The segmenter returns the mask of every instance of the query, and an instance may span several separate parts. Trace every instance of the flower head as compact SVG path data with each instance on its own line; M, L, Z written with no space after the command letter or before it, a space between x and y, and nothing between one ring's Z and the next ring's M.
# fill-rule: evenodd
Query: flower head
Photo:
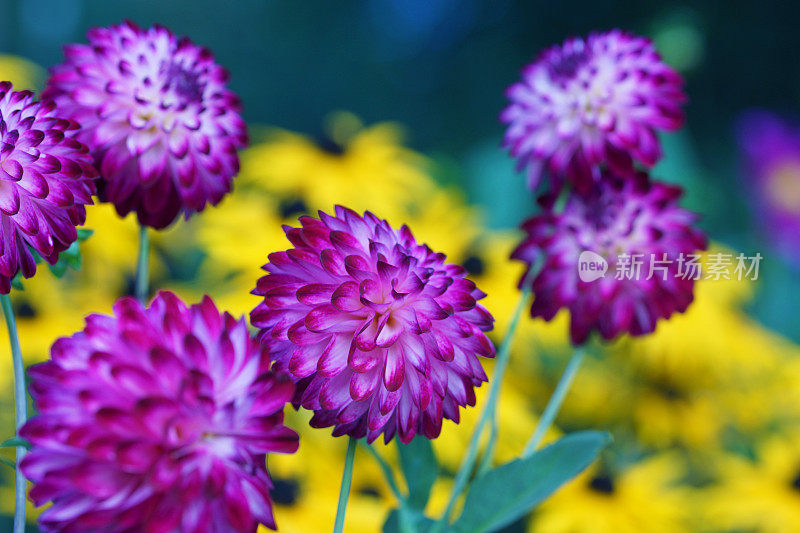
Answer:
M55 99L60 109L83 126L79 138L90 147L102 176L101 199L113 203L121 216L135 210L140 223L157 228L168 226L181 211L187 217L203 209L207 203L214 205L228 192L239 165L237 152L247 141L238 98L226 88L227 74L207 49L196 46L186 38L178 39L168 29L158 26L144 30L128 22L121 25L90 30L88 45L76 44L65 47L66 61L53 69L44 95Z
M50 500L53 504L41 515L40 524L46 531L114 532L133 531L254 531L258 523L274 527L270 495L271 481L266 468L266 453L296 451L298 435L283 425L283 408L295 389L289 377L269 371L270 357L249 335L246 322L220 313L209 298L189 308L172 293L161 292L147 309L129 297L116 302L113 316L90 315L84 330L68 338L61 338L52 346L52 360L30 368L32 394L38 413L20 432L34 446L20 466L34 484L29 496L38 506Z
M254 293L265 298L251 313L252 324L260 329L259 338L274 356L276 368L288 370L298 383L294 403L315 412L310 424L315 427L335 426L334 434L374 440L383 432L386 443L397 433L402 442L408 442L418 433L434 439L440 432L443 417L459 422L459 407L475 404L474 388L487 379L477 355L492 357L495 349L484 333L492 328L493 318L477 301L485 296L467 277L463 267L445 263L445 256L417 243L406 225L397 230L367 211L363 217L338 205L333 216L320 212L320 218L301 217L301 228L284 228L294 248L272 254Z
M503 142L522 168L527 167L530 188L536 188L544 172L550 171L557 185L564 175L579 187L587 188L594 173L586 171L604 162L619 170L630 170L633 160L650 167L662 156L656 130L676 130L683 122L681 106L685 99L680 75L661 60L650 40L617 30L581 38L572 38L543 52L538 59L523 70L521 81L511 86L507 92L510 103L502 113L501 120L509 125Z
M594 328L609 340L623 332L640 335L654 331L657 320L685 310L692 300L694 279L700 271L688 268L695 252L705 247L705 236L693 225L697 215L679 207L677 203L682 193L679 187L651 181L642 173L624 179L606 172L587 195L570 194L562 212L557 212L551 198L544 202L544 211L522 223L527 236L511 256L526 262L530 269L535 263L542 266L533 280L534 299L530 314L550 321L560 308L568 308L571 316L571 335L574 343L583 343ZM584 263L595 265L587 276L579 275Z
M20 271L25 278L33 276L36 270L35 252L52 265L57 261L59 255L78 239L75 226L84 223L86 216L85 205L93 203L91 197L95 192L94 180L96 176L87 148L75 139L78 126L74 122L62 118L52 102L35 102L30 91L14 92L10 83L4 81L0 86L0 140L2 144L0 151L0 225L3 229L0 233L0 293L7 294L10 289L10 280Z
M748 196L756 216L769 238L785 256L800 265L800 124L795 124L784 118L764 111L751 111L742 117L739 124L739 143L745 155L747 167L747 187L753 194Z

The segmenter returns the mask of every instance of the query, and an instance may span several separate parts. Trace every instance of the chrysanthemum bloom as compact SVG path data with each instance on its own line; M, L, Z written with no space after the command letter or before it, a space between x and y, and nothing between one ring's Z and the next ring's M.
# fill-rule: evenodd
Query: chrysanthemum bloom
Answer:
M74 138L78 125L61 117L52 102L35 102L30 91L14 92L10 83L4 81L0 86L0 142L0 182L2 186L0 193L0 244L2 251L0 258L0 293L7 294L10 290L10 280L20 271L25 278L35 275L36 267L33 251L53 265L58 259L59 253L67 249L77 238L76 226L84 223L86 218L85 205L93 203L91 197L95 192L96 172L87 148Z
M786 257L800 265L800 124L793 123L783 117L764 111L752 111L741 117L738 130L739 142L746 158L747 172L746 188L754 194L748 196L756 218L767 236Z
M397 433L402 442L408 442L418 433L434 439L440 433L443 417L459 422L459 407L475 404L474 388L487 379L477 355L492 357L495 349L484 333L492 328L493 318L477 301L485 296L468 278L463 267L445 263L445 256L417 243L406 225L397 230L368 212L362 217L351 210L337 206L333 216L320 212L320 219L301 217L301 228L284 227L294 248L272 254L254 293L265 298L251 313L251 323L260 329L259 338L274 357L276 368L288 370L297 382L294 404L315 411L311 424L315 427L335 426L333 434L365 437L371 442L383 432L386 443Z
M30 368L31 391L38 413L20 432L34 446L21 465L24 473L34 484L29 496L38 505L53 501L40 517L40 525L45 531L100 532L160 531L253 532L259 523L275 528L270 497L272 484L266 466L266 453L296 451L298 434L283 425L283 408L295 389L288 376L269 371L270 355L249 336L246 321L219 312L209 297L189 308L172 293L160 292L147 309L130 297L116 302L113 316L90 315L83 331L57 341L51 349L52 360Z
M623 179L607 171L587 195L570 194L562 212L557 212L551 197L543 203L543 212L523 222L523 230L528 234L511 256L539 268L532 285L534 297L531 309L532 316L551 320L561 308L568 308L571 316L570 333L574 344L583 343L592 330L597 329L604 338L611 339L623 332L640 335L654 331L657 320L685 310L693 298L693 285L700 272L692 266L693 256L706 245L704 234L694 226L697 216L677 205L682 192L679 187L650 181L643 172Z
M101 199L113 203L121 216L135 210L140 223L157 228L168 226L181 211L187 218L210 203L214 206L231 189L232 179L239 167L237 151L247 143L245 125L239 114L241 102L226 86L227 74L207 49L196 46L186 38L178 39L168 30L158 25L145 31L128 22L121 25L90 30L89 45L75 44L65 47L66 62L54 67L43 95L54 98L60 109L83 126L79 138L90 147L103 179L100 189Z
M686 100L681 76L661 60L650 40L617 30L581 38L572 38L541 53L538 59L523 70L522 80L506 90L510 103L501 114L501 120L508 125L503 143L518 160L519 169L527 168L529 185L533 190L537 187L544 173L549 171L557 187L563 175L584 190L592 181L593 173L587 170L605 162L620 171L630 171L634 160L651 167L661 157L661 148L655 130L675 130L684 122L681 104Z

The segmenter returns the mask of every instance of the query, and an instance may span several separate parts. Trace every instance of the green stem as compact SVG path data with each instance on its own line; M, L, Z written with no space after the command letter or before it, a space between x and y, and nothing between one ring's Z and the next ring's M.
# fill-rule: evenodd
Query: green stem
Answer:
M405 498L400 491L395 480L392 470L388 463L378 453L373 447L365 442L362 442L363 446L374 458L383 472L385 478L390 489L397 499L401 502L405 500Z
M440 532L447 525L454 506L459 496L464 489L475 465L481 435L486 424L490 419L494 418L495 408L504 374L508 363L513 336L523 310L526 305L530 293L530 289L524 289L513 312L509 327L497 356L494 374L490 386L487 403L473 431L466 455L455 477L452 491L445 512L432 529L432 533Z
M0 302L6 322L12 355L14 379L14 390L16 425L18 431L27 422L27 398L25 380L25 372L20 347L13 308L8 294L2 294L0 298ZM16 452L15 489L14 533L23 533L25 528L26 498L26 491L27 485L26 480L21 470L20 465L26 451L24 447L18 446Z
M494 456L499 429L498 425L497 416L493 415L491 418L489 437L483 455L476 471L476 476L479 476L488 470L491 466Z
M577 371L579 368L584 356L584 350L581 348L576 348L573 353L549 400L533 434L523 451L522 457L527 457L534 453L544 436L546 432L552 424L563 402L565 396Z
M334 533L342 533L344 526L345 515L351 486L353 466L357 439L349 437L348 445L346 453L337 510L334 528Z
M149 237L146 226L142 225L140 228L140 241L137 266L135 284L135 295L138 300L146 305L149 292Z

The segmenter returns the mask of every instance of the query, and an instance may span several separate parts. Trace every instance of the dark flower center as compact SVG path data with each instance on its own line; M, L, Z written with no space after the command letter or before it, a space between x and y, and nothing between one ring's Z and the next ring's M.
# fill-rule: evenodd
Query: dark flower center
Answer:
M36 317L38 313L28 302L23 300L24 301L18 302L14 305L14 313L18 318L31 319Z
M167 68L167 80L165 87L170 88L181 97L184 103L197 102L202 101L203 91L203 84L200 82L198 73L185 69L181 64L173 62Z
M308 208L304 201L300 198L289 198L281 201L279 207L279 214L284 219L308 213Z
M654 390L664 398L670 401L686 400L686 396L685 392L673 384L661 381L658 381L653 384Z
M273 478L273 483L274 485L270 492L271 497L275 504L288 506L294 504L298 498L300 486L297 480L289 478Z
M470 275L477 276L482 275L485 271L485 263L479 256L475 255L471 255L463 262L463 266L467 271Z
M326 133L315 137L315 143L319 149L329 154L341 156L346 152L346 147L332 139Z
M366 485L358 489L358 493L362 495L376 498L380 498L381 494L379 490L374 486L370 485Z
M549 66L549 72L552 79L557 80L567 78L572 78L580 67L588 60L590 54L585 50L574 50L560 55L557 60L551 62Z
M792 488L798 491L800 491L800 472L799 470L796 476L792 481L791 484Z
M610 476L605 474L601 474L592 478L589 483L589 486L593 491L604 494L612 494L615 490L615 486L613 481Z

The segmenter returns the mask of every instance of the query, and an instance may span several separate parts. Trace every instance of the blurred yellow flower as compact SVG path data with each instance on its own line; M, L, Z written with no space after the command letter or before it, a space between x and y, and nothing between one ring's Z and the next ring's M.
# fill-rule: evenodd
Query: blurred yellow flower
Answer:
M362 129L361 122L350 113L337 113L332 116L324 138L316 141L302 135L280 130L270 131L265 142L253 146L242 154L242 170L234 186L246 186L256 181L261 187L287 201L301 201L311 213L319 209L328 210L338 203L359 211L370 210L396 224L396 216L406 216L434 187L428 175L429 162L422 156L402 146L400 129L396 124L384 123Z
M691 497L689 491L678 485L685 468L680 459L672 454L660 454L640 461L616 476L603 470L596 464L560 490L536 510L527 531L533 533L662 533L676 533L690 530L688 509Z
M717 461L719 479L717 483L703 492L701 504L709 528L724 531L757 531L761 533L791 533L800 531L800 436L796 433L788 436L773 436L758 446L753 460L738 456L724 456Z
M674 383L681 387L698 388L712 386L726 380L752 377L754 373L770 372L776 362L786 356L789 346L759 325L742 310L742 306L752 295L754 282L746 280L703 280L696 282L694 300L685 313L679 313L660 323L652 335L634 338L624 338L613 347L616 355L637 366L642 374L656 380ZM705 256L725 250L715 246Z
M275 484L272 494L275 505L275 516L279 532L299 533L330 530L334 522L344 455L347 442L346 438L332 438L329 430L312 429L308 424L311 415L304 411L296 412L287 407L287 423L300 432L302 445L297 453L289 455L275 454L268 458L270 472ZM348 503L345 525L346 531L369 533L379 531L391 507L396 505L377 465L365 450L357 449L350 499ZM384 448L379 443L375 448ZM262 527L263 532L270 531Z
M15 90L37 90L41 85L45 77L45 72L43 68L30 61L14 55L6 54L0 54L0 81L11 81Z

